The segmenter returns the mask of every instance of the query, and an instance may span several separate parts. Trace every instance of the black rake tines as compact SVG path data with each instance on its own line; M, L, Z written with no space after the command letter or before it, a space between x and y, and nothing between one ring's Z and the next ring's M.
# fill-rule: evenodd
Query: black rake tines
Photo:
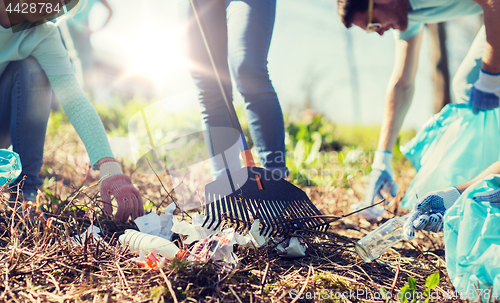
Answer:
M284 179L274 180L271 172L262 168L251 167L241 169L223 178L218 179L207 185L205 189L205 196L206 206L205 210L206 218L202 226L212 229L216 229L223 223L234 227L236 231L243 233L249 230L256 219L260 219L260 234L267 236L280 236L299 229L305 229L322 231L327 229L328 225L334 219L323 216L304 192ZM259 189L257 183L250 176L258 176L264 189ZM229 178L234 187L229 190Z
M228 196L223 196L207 204L206 211L207 218L203 224L204 227L211 229L216 229L223 223L227 224L235 228L236 231L243 233L249 231L255 219L260 219L260 234L266 236L283 236L296 230L308 230L326 231L328 225L332 220L328 218L322 218L321 212L309 201L286 201L258 200L246 199Z

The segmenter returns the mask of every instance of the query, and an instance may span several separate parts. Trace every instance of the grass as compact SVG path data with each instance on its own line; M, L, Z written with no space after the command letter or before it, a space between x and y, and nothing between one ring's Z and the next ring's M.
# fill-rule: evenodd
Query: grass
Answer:
M428 233L421 234L412 243L402 242L386 253L377 262L363 263L354 252L354 243L388 218L406 213L398 205L414 174L411 164L396 151L394 167L401 190L398 196L389 203L386 214L381 221L373 224L352 216L332 223L327 232L304 234L303 239L307 247L307 256L299 259L285 259L269 246L258 249L235 248L240 261L238 268L226 273L218 262L194 263L174 259L160 271L146 270L129 261L135 255L117 243L117 238L127 228L135 228L134 223L119 224L103 214L98 189L99 173L91 170L84 147L63 115L56 113L51 116L46 143L44 165L42 171L45 182L39 200L42 210L52 213L52 224L39 220L33 224L11 212L4 197L0 203L0 302L237 302L312 302L319 299L329 302L373 301L369 296L353 299L347 295L355 291L374 294L382 287L394 295L405 285L410 276L417 280L417 289L424 290L425 278L438 270L442 278L446 276L442 236ZM348 213L350 205L363 199L379 129L375 127L347 126L335 125L323 117L310 114L294 121L286 120L288 160L293 182L301 187L324 214L339 215ZM196 190L211 180L207 172L197 171L198 178L169 178L164 174L154 175L135 170L130 160L123 160L124 172L131 175L135 185L139 188L150 211L161 212L181 191L178 187L185 186L183 193L192 193L192 200L200 199ZM87 241L79 245L71 244L70 238L84 230L92 223L102 228L103 240ZM114 127L107 129L115 134L126 135L127 120L101 108L100 115ZM451 283L445 277L436 289L443 291L451 291ZM415 133L407 132L400 137L401 142L407 141ZM123 111L131 118L134 111L127 109Z

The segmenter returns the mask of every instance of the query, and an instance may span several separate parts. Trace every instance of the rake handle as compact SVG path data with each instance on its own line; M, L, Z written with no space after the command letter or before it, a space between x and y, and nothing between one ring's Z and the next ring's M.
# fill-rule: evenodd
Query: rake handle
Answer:
M206 28L203 21L197 1L198 0L189 0L192 9L204 43L207 52L213 68L216 79L226 106L232 126L239 134L239 145L244 163L246 167L255 167L255 163L252 155L244 135L233 104L229 97L230 95L230 90L225 83L223 83L220 76L218 63L213 55L212 48Z

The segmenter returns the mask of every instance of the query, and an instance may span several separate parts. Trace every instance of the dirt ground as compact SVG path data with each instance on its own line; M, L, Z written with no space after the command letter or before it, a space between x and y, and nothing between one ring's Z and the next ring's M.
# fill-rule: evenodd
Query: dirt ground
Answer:
M118 236L127 228L135 228L134 223L119 224L103 213L98 191L99 174L90 170L81 145L76 144L70 135L62 135L56 144L49 144L45 154L45 162L42 173L46 180L44 185L45 191L39 197L41 209L51 214L51 223L40 219L31 224L7 206L8 195L4 194L0 202L0 302L316 302L386 302L381 297L381 287L394 299L412 276L416 281L416 291L424 292L427 277L436 272L440 273L440 282L434 290L441 296L438 302L453 301L442 299L453 290L446 272L442 234L421 233L411 242L401 242L370 264L363 262L353 250L356 241L390 218L403 215L408 212L397 207L414 174L413 170L403 170L399 176L400 194L389 202L382 220L371 222L351 216L335 221L326 232L298 231L307 248L306 257L295 259L282 258L272 243L259 249L235 247L235 252L239 259L238 267L228 272L223 270L223 265L217 262L193 263L177 259L170 262L160 270L143 269L130 259L138 256L117 243ZM323 214L340 216L348 213L350 205L362 199L365 185L361 180L353 180L348 188L331 184L326 186L302 188ZM160 212L173 200L167 192L175 186L161 177L125 169L141 192L149 210ZM101 228L103 239L94 241L90 239L78 245L72 244L71 238L87 229L92 224ZM184 248L181 237L176 243ZM188 217L176 212L180 219Z

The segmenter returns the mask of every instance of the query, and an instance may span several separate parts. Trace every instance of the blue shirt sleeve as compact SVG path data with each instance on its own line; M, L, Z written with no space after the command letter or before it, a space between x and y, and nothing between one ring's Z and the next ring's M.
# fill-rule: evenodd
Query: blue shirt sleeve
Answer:
M49 81L60 103L73 126L84 144L94 170L98 169L97 162L101 159L107 157L114 158L103 124L95 109L81 88L74 74L70 75L48 76Z

